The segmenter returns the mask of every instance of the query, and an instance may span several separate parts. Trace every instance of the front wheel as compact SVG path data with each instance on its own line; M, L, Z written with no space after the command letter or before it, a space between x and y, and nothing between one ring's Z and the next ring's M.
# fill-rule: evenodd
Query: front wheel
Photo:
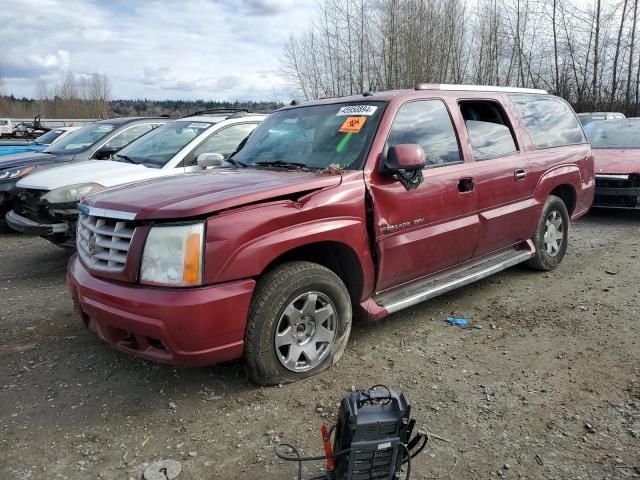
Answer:
M282 265L269 272L259 281L251 303L245 337L245 357L249 378L259 385L272 385L290 382L313 375L335 364L343 354L350 333L352 321L352 310L349 294L342 280L332 271L320 265L308 262L291 262Z
M546 199L536 232L532 240L536 249L536 254L529 260L528 265L536 270L549 271L554 270L561 262L565 255L568 243L568 239L570 222L569 215L565 203L558 197L551 195Z

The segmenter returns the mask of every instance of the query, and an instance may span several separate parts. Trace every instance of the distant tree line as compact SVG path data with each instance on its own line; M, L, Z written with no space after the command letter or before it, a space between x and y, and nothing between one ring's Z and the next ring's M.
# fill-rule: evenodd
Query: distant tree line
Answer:
M112 111L119 116L134 116L138 115L149 116L169 115L171 117L180 117L198 111L221 108L229 108L246 109L252 112L264 112L269 113L281 107L282 103L270 101L247 101L243 102L237 101L214 101L196 100L192 101L184 100L154 100L142 99L140 100L114 100L110 102Z
M51 87L41 80L37 83L35 90L35 98L18 98L13 95L5 95L4 84L0 78L0 117L29 118L40 115L44 118L109 118L127 116L155 116L166 115L170 117L180 117L196 111L220 108L234 108L245 109L256 112L270 112L282 106L280 103L271 101L256 102L188 100L111 100L111 88L109 80L105 74L77 75L69 70L61 76L60 81Z
M318 0L311 28L301 35L291 37L283 50L282 70L292 85L305 99L411 87L418 83L465 83L527 87L546 89L569 100L577 110L619 110L632 115L640 115L640 63L639 0L590 0L583 2L572 0L481 0L471 3L460 0Z

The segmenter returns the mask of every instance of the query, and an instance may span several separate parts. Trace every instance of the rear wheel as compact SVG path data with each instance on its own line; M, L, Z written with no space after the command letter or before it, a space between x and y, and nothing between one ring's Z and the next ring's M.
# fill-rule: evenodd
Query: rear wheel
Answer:
M537 230L532 240L536 248L536 255L529 260L528 265L532 268L545 271L549 271L554 269L560 264L564 257L567 249L570 220L566 205L560 198L552 195L548 197L545 202Z
M352 324L352 312L349 294L343 282L334 272L320 265L308 262L292 262L281 265L264 276L258 283L251 305L245 339L245 356L248 374L253 382L263 385L271 385L290 382L313 375L329 367L338 361L344 351Z

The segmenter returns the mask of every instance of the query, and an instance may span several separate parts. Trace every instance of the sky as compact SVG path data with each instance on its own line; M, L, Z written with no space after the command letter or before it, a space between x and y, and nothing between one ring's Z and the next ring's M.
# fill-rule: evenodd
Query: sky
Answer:
M107 74L111 84L112 98L236 100L286 100L292 98L292 92L280 72L280 58L283 46L291 34L299 34L307 28L314 0L23 0L19 1L3 0L0 12L0 77L4 81L6 94L35 97L37 81L44 79L51 88L68 69L79 75L88 75L94 72Z

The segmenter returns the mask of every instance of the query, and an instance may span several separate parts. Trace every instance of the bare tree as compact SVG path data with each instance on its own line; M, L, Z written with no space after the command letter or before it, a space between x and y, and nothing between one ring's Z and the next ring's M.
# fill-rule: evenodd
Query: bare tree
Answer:
M619 55L621 47L621 43L627 9L628 0L624 0L618 33L613 62L612 75L611 89L610 100L609 105L612 110L616 97L617 83L618 65Z
M627 81L625 96L625 107L630 108L631 98L632 78L632 74L634 59L635 39L638 11L638 0L634 0L634 5L631 33L631 37L629 49L629 57ZM638 66L638 71L636 79L636 108L634 108L634 113L637 109L638 97L637 93L639 88L638 85L640 82L640 63Z

